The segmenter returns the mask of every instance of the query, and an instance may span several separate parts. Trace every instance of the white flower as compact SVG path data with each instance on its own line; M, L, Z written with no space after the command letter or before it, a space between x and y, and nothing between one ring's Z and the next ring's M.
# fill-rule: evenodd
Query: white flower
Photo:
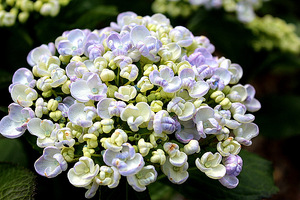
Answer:
M157 177L157 173L154 167L155 166L149 165L144 167L139 171L139 172L133 175L127 176L127 178L128 184L132 186L135 191L141 192L146 190L146 186L150 184L151 183L155 182Z
M147 90L151 90L154 86L150 81L148 77L146 76L144 76L138 81L137 85L138 89L139 87L141 92L146 92Z
M59 148L68 147L73 147L74 143L75 145L75 140L73 138L71 133L71 129L66 127L67 128L62 128L58 130L57 134L57 138L58 140L55 144L55 146Z
M168 178L172 183L177 184L181 184L185 182L188 178L189 177L189 173L187 171L189 164L188 166L188 162L183 163L181 166L175 166L170 163L169 158L168 156L166 160L166 161L162 166L162 168L161 168L164 174L168 176Z
M218 153L212 154L211 152L207 152L200 158L202 159L197 158L195 162L196 165L199 170L203 172L210 178L215 179L219 179L226 175L226 169L224 165L220 164L220 163L222 160L222 156Z
M119 87L118 92L116 92L114 93L115 97L122 100L127 102L128 101L134 98L135 98L135 97L137 93L136 88L134 86L126 85L128 86L123 86Z
M184 151L187 155L191 155L195 153L199 153L200 151L200 146L198 141L193 139L194 140L190 140L189 143L184 146Z
M232 114L234 119L239 122L244 123L248 123L252 122L255 118L254 115L250 114L245 114L247 110L246 106L244 104L240 103L232 103L230 110Z
M72 105L71 105L69 109L68 116L69 120L74 124L84 127L88 127L92 126L93 122L92 121L96 116L96 110L95 108L90 106L86 106L82 103L76 103Z
M126 103L122 101L116 101L115 99L111 98L104 98L98 102L97 107L97 112L100 117L104 119L108 118L112 118L114 116L120 117L120 116L122 112L126 106Z
M120 72L120 76L127 79L132 82L133 81L135 81L138 76L138 71L139 73L137 66L133 64L130 64L122 68Z
M99 174L95 177L96 181L97 184L101 185L105 185L109 187L110 188L114 188L118 186L121 176L116 167L112 166L110 167L106 166L102 166L101 165Z
M36 81L33 76L32 72L26 68L19 68L14 74L12 79L12 83L9 87L9 91L11 92L12 87L16 84L20 84L30 86L28 87L34 88L36 83Z
M86 80L82 79L81 79L76 80L76 82L71 83L71 89L70 91L72 96L76 99L82 102L88 102L89 100L93 100L98 101L106 97L107 87L105 84L103 84L100 78L97 74L90 74L92 75L88 76Z
M55 177L61 173L61 172L66 170L68 165L67 164L61 153L60 149L56 148L58 147L49 146L44 149L43 154L34 164L34 167L37 173L48 178L52 178Z
M99 165L97 164L95 165L93 160L90 158L82 156L77 163L75 163L74 167L69 170L67 175L69 180L71 184L77 187L83 187L87 186L93 181L94 177L98 174L99 170Z
M122 144L127 142L128 138L127 134L122 130L120 129L116 129L113 134L112 134L110 138L102 138L100 141L105 149L109 149L113 151L118 152L122 150Z
M24 108L18 104L14 103L11 103L8 108L9 108L9 112L7 116L3 117L0 122L0 133L4 136L8 138L16 138L21 136L26 131L28 122L30 119L35 117L34 111L30 108Z
M167 111L169 112L173 112L178 116L179 120L186 121L192 118L195 112L195 107L193 103L191 102L185 102L185 100L180 97L175 97L168 103L167 107Z
M153 149L153 145L151 143L147 142L145 142L144 138L142 138L138 141L138 145L139 151L144 158L147 154L148 155L149 152L152 147Z
M151 116L151 109L149 105L147 103L143 102L140 102L135 105L127 105L121 114L121 116L120 116L123 121L127 121L127 122L129 126L132 131L138 131L139 129L138 127L143 123L149 121Z
M158 150L152 152L152 157L150 159L151 162L154 163L160 163L158 164L163 165L165 163L166 159L166 157L164 151L160 149L156 149Z
M252 143L251 139L255 137L259 134L259 130L257 125L253 123L245 123L247 124L242 124L237 128L233 130L233 132L235 136L235 140L236 140L240 143L246 146L250 146Z
M20 84L15 84L12 88L11 92L11 96L14 102L19 104L24 107L30 107L33 103L33 101L37 99L38 95L35 89L32 88L26 85Z
M42 148L49 146L54 146L56 141L57 141L57 132L59 128L60 128L58 124L52 124L54 123L50 120L45 119L43 120L42 120L38 118L32 118L28 123L27 128L28 126L28 131L33 135L37 136L37 145Z
M241 146L238 141L234 140L233 137L230 137L225 140L225 141L217 143L217 149L220 153L221 155L225 157L231 155L229 154L236 155L240 152L241 148Z

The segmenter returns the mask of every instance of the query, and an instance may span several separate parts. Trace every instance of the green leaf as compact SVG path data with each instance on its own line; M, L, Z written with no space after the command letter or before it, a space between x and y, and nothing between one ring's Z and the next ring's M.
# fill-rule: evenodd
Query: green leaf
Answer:
M0 162L0 199L3 200L10 200L33 199L33 197L35 190L35 176L32 172L25 168L15 165L7 163Z
M260 129L260 134L266 137L273 138L285 138L293 136L299 135L299 128L300 120L299 116L300 110L300 96L286 95L271 95L273 96L268 96L262 99L260 99L262 106L261 110L257 113L255 113L256 118L255 123L257 123Z
M20 139L9 139L0 137L0 153L1 151L0 158L0 162L10 162L24 166L28 166L28 158L25 152L24 146L23 145Z
M179 192L183 194L186 198L195 199L206 199L215 200L219 199L226 200L254 200L258 199L267 198L276 193L278 189L274 184L272 175L272 171L271 162L268 161L252 153L243 150L240 154L243 160L243 169L241 173L238 177L240 182L238 186L234 189L228 189L220 184L219 181L215 180L209 178L203 173L191 164L190 166L192 166L189 171L189 178L184 184L178 185L173 184L169 182L167 178L163 179L162 178L162 182L169 185Z

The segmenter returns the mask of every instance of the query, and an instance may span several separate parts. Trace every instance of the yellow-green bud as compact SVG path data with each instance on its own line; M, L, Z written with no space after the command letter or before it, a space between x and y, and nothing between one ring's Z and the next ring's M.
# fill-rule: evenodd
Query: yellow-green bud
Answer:
M221 105L223 109L228 110L226 109L230 109L231 105L232 104L228 98L224 98L219 104Z
M67 64L70 62L71 56L72 55L65 55L67 56L60 55L59 58L62 63Z
M25 23L27 20L29 16L29 13L27 12L21 12L20 14L19 12L18 19L20 22L21 23Z
M161 110L162 110L163 102L159 100L156 100L152 101L150 105L151 109L153 112L157 112Z
M67 162L72 162L74 159L74 154L75 150L74 147L63 147L63 148L61 152L62 155Z
M153 92L151 95L150 93L147 97L148 102L152 102L152 101L156 100L156 96Z
M70 79L69 81L68 79L61 87L62 92L66 94L70 94L70 87L69 87L71 83Z
M108 98L114 98L114 94L117 90L118 92L118 87L114 85L108 85L108 87L107 94Z
M6 4L12 7L14 6L15 0L6 0Z
M225 94L221 91L217 91L213 92L210 96L211 98L215 100L216 103L218 103L222 101L225 97Z
M139 93L136 98L136 102L147 102L147 97L143 95L140 93Z
M38 12L39 12L43 4L43 2L39 0L35 1L37 2L34 2L34 6L33 6L35 11Z
M100 77L103 82L113 81L115 78L115 73L111 70L107 69L103 69L102 73L101 73Z
M55 111L57 109L58 105L58 101L53 99L50 99L47 104L47 109L51 111Z
M91 158L91 155L96 152L95 151L94 149L87 148L85 145L85 148L84 146L82 150L85 157L87 157Z
M58 110L56 111L54 111L49 113L49 117L52 118L55 122L59 120L62 116L62 112Z
M172 99L175 95L175 93L167 93L162 90L160 92L161 98L168 99Z
M52 90L47 90L49 91L42 92L42 96L45 98L48 98L52 96Z

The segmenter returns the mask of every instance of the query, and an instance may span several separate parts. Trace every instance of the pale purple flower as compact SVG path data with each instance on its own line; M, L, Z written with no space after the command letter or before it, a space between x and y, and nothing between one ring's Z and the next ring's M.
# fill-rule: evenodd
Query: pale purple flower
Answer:
M183 143L188 143L192 140L199 140L201 138L201 134L197 131L196 125L192 119L191 120L185 121L180 121L180 128L176 130L175 135L176 139Z
M29 69L25 68L19 68L14 74L12 79L12 83L9 87L9 92L11 92L12 88L15 84L21 84L29 86L30 88L34 88L36 83L36 81L32 73Z
M228 85L231 79L231 74L227 69L221 68L216 68L215 70L214 68L213 76L206 81L209 85L211 89L216 90L223 90L226 85Z
M196 112L193 118L194 123L196 124L198 133L200 134L201 138L206 138L206 134L217 134L221 133L222 127L219 122L218 119L216 119L214 110L211 107L205 106L201 107L196 111Z
M107 87L101 80L99 76L98 75L93 73L85 80L83 79L79 79L72 83L71 82L70 91L72 96L76 99L82 102L86 102L90 100L100 101L102 99L106 97Z
M103 40L107 37L103 34L102 33L101 37L97 34L93 32L91 32L91 33L87 35L86 42L84 48L84 55L88 57L89 57L90 60L94 60L94 59L103 55L105 51L105 50L103 46Z
M218 64L217 63L215 59L214 59L212 55L206 48L200 47L199 47L189 56L188 57L186 56L183 57L182 60L187 60L190 64L195 66L197 67L201 67L202 65L206 65L210 67L211 68L216 68ZM204 77L202 74L201 78L203 79ZM201 69L197 70L200 71L200 70ZM202 72L203 70L200 72Z
M133 12L127 11L129 12L124 12L119 14L117 18L117 23L113 22L110 25L113 29L119 32L120 32L122 28L126 25L127 25L137 22L137 14Z
M178 91L181 87L181 80L178 76L174 76L174 73L172 69L168 67L166 67L159 71L158 70L154 70L150 73L149 78L152 84L157 85L162 87L164 91L168 93L172 93Z
M124 176L128 176L133 175L137 173L143 168L145 163L141 154L139 153L135 153L135 149L129 143L125 143L123 144L122 145L122 150L119 152L115 152L109 149L105 150L104 154L103 155L103 159L106 165L116 167L119 171L120 174Z
M209 84L202 80L195 81L196 76L194 70L189 68L184 68L186 69L181 70L179 74L179 76L182 82L182 88L188 90L190 96L194 98L199 98L203 96L207 93L209 89Z
M203 6L207 9L216 8L220 8L222 5L222 0L189 0L190 4L200 6L204 5Z
M116 33L111 33L106 40L107 45L109 49L111 49L114 55L115 56L124 55L122 56L127 56L130 49L131 50L133 47L130 39L130 35L131 34L127 33L121 36L120 34Z
M182 47L186 47L190 46L193 42L193 34L186 28L182 26L177 26L169 32L169 36L172 41L177 43L178 45Z
M62 113L63 117L67 117L68 115L69 107L75 103L75 99L73 97L69 96L68 96L64 98L62 102L58 104L58 111L59 109Z
M246 100L242 102L246 107L248 111L253 112L254 112L258 111L261 107L261 105L259 101L255 98L254 99L255 94L255 90L253 86L249 84L247 84L243 87L245 87L247 91L247 96Z
M66 170L68 166L67 163L63 157L61 153L61 150L56 147L52 146L51 146L44 148L43 155L34 163L34 167L37 173L48 178L52 178L55 177L61 173L61 172Z
M210 41L207 37L203 36L195 36L194 39L198 45L199 44L202 47L206 48L208 51L208 52L212 53L216 50L215 49L214 45L210 43Z
M230 110L234 119L239 122L244 123L249 123L255 120L255 116L251 114L246 114L247 109L245 105L241 103L237 102L236 103L232 103Z
M156 38L157 37L151 36L151 35L149 30L144 26L136 26L131 30L130 34L130 38L132 41L135 47L138 49L142 56L143 56L154 62L158 62L160 58L161 57L157 56L158 51L162 45L161 41Z
M33 118L35 117L35 115L34 111L30 108L24 108L18 104L14 103L11 103L8 107L9 111L8 115L3 117L0 122L0 132L4 137L11 138L15 138L20 137L24 133L27 128L28 121Z
M52 44L48 46L44 44L38 47L37 47L30 51L27 57L27 61L29 65L33 67L41 62L46 63L49 57L53 56L55 52L54 50L53 52L53 44Z
M226 170L226 172L225 176L220 179L219 178L220 183L226 187L231 189L236 187L238 185L239 181L236 176L238 176L242 170L243 162L241 157L237 155L230 155L227 157L223 158L223 160L222 161L225 166Z
M79 56L83 54L84 52L84 48L86 37L86 33L83 31L79 29L75 29L68 32L65 37L67 37L66 38L59 41L57 45L57 49L59 53L60 54L64 56L69 55L75 56Z
M89 72L88 68L87 68L83 62L77 61L73 61L69 63L66 67L66 73L68 77L69 77L72 82L75 82L77 79L82 78L85 73Z
M157 112L154 117L153 123L153 127L156 134L161 135L164 133L167 134L171 134L175 131L177 126L176 125L176 121L170 117L168 112L164 110L160 110L162 111Z

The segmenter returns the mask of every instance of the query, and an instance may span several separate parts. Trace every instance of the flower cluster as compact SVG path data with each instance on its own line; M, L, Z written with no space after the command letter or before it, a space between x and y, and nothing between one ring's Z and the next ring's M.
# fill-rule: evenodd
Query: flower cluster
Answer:
M55 16L59 13L61 5L62 6L64 6L68 4L70 0L33 0L35 1L27 0L2 0L4 1L0 1L0 27L3 26L10 26L14 25L17 19L21 23L22 23L26 22L31 12L39 12L41 15L54 17Z
M153 4L152 8L154 12L158 12L167 13L174 17L181 15L185 17L191 15L192 11L198 9L199 7L203 7L206 9L218 9L223 7L226 12L235 12L239 21L247 23L251 21L255 18L256 14L255 15L255 10L261 7L262 3L267 0L174 0L170 1L168 0L156 0Z
M276 48L284 52L288 52L296 54L299 54L300 50L300 37L296 33L296 26L293 24L285 22L283 19L277 18L270 15L266 15L263 17L256 17L254 20L247 24L247 28L248 28L254 33L252 34L256 36L253 42L254 49L258 51L262 49L271 50Z
M195 36L186 28L182 26L172 27L168 18L161 14L142 17L132 12L126 12L119 15L116 22L111 23L110 27L92 31L75 29L65 32L52 43L42 45L34 49L28 54L27 61L31 69L21 68L15 72L9 91L14 102L9 105L9 114L1 119L0 131L3 136L10 138L20 137L26 130L35 137L37 146L43 149L43 154L34 164L37 173L48 178L54 177L71 167L66 175L73 186L87 188L86 199L94 196L99 186L117 187L121 177L126 177L128 183L137 191L144 191L148 185L156 181L158 173L163 172L173 184L183 184L189 177L189 165L195 165L210 178L219 180L225 187L234 188L238 183L238 176L242 169L242 158L238 156L242 145L248 146L252 144L251 139L258 135L258 127L253 122L255 116L249 113L260 109L260 102L254 97L255 91L252 86L238 84L243 72L241 66L233 63L224 57L213 57L214 47L205 36ZM205 152L206 146L215 146L216 152Z

